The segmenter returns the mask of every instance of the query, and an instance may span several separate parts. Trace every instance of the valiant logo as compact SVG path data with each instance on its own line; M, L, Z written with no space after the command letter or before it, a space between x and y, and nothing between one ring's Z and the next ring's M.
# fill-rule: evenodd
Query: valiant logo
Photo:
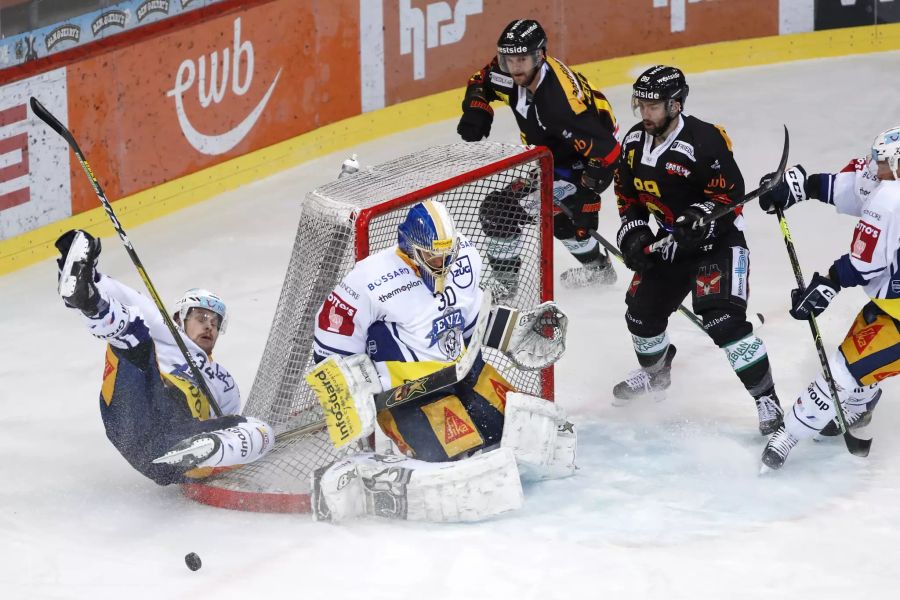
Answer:
M254 68L254 50L251 41L241 41L241 17L234 20L233 49L226 48L222 50L221 67L221 79L219 73L220 60L218 51L209 55L209 73L207 77L207 56L200 56L198 60L186 59L181 63L176 74L174 87L166 93L168 97L173 97L179 124L188 142L199 152L209 155L218 155L227 152L239 144L248 134L263 112L275 88L283 69L279 69L264 96L248 115L234 128L224 133L213 135L203 134L192 125L185 111L183 100L184 94L190 90L196 81L198 85L198 99L203 109L208 108L211 103L219 104L225 96L230 78L231 90L236 96L242 96L248 92L253 82ZM241 73L242 63L245 68L243 79Z
M417 81L426 77L425 59L426 49L458 43L466 33L466 20L469 15L480 14L483 10L483 0L457 0L454 9L449 2L441 1L427 4L424 10L411 7L411 0L400 0L399 6L400 28L400 55L413 54L413 76Z

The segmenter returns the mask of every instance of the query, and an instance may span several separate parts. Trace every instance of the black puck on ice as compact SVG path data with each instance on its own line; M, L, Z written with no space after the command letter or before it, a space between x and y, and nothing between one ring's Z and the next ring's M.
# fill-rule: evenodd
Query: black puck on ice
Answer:
M200 557L196 553L192 552L185 555L185 562L188 568L193 571L197 571L201 568L202 564Z

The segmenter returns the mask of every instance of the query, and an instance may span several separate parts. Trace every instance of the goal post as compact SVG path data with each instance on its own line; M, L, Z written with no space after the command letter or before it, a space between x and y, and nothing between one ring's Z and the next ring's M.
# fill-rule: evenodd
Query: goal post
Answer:
M509 196L509 215L493 213L492 218L521 224L523 196L527 196L539 214L518 227L517 248L521 258L516 291L501 302L516 308L528 308L553 298L552 158L547 148L485 142L437 146L370 167L310 191L304 199L291 256L263 355L243 413L269 422L279 434L319 422L324 418L319 403L302 375L313 365L313 338L316 315L331 291L359 260L397 243L397 230L412 205L429 198L443 202L456 222L457 230L472 242L485 261L482 280L495 278L486 256L490 240L482 224L481 203L488 194ZM325 429L298 436L278 436L274 448L260 460L183 487L186 495L200 502L233 509L272 512L309 512L309 479L311 472L361 448L334 450ZM518 390L553 400L553 368L523 372L497 350L485 348L482 356Z

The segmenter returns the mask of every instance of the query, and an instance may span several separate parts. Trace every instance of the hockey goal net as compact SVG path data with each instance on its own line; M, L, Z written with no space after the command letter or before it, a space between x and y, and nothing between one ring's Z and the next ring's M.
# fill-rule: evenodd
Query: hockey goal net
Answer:
M309 480L312 471L360 448L334 450L326 431L315 426L323 420L322 410L303 376L313 362L312 352L315 316L330 292L359 259L396 243L398 227L413 203L433 198L446 204L460 232L473 242L485 261L482 286L494 277L485 255L489 243L478 217L483 198L491 192L513 194L529 181L536 189L530 200L539 200L540 217L520 228L521 265L516 292L502 303L523 309L552 298L552 159L547 149L484 142L435 147L369 168L311 191L305 198L290 260L263 356L243 414L267 421L278 433L273 451L257 462L184 486L185 494L198 501L221 507L264 512L309 512ZM483 353L485 360L497 368L517 390L553 399L553 368L535 372L519 371L504 355L487 347ZM508 215L493 215L514 222L518 201L512 197Z

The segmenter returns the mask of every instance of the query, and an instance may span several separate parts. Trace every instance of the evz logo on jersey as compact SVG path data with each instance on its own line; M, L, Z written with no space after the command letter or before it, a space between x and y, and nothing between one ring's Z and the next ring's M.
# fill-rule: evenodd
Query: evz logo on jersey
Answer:
M465 325L462 313L459 309L453 309L448 311L440 317L433 320L429 337L431 341L429 347L433 346L437 344L439 349L443 352L448 359L453 360L457 358L461 352L462 348L462 335Z
M866 262L871 262L874 250L881 233L880 229L861 220L856 227L851 247L851 255L857 259Z
M353 334L355 326L353 319L357 309L344 300L333 291L326 300L319 314L318 324L321 329L341 335L349 336Z
M460 288L467 288L472 285L474 278L473 271L469 256L461 256L450 268L452 275L454 285Z

